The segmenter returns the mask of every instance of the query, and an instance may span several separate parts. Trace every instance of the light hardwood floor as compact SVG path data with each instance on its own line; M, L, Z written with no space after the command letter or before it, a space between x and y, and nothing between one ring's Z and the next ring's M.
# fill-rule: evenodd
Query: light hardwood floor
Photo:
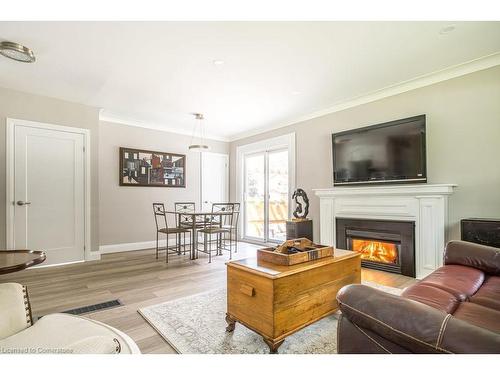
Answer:
M163 251L159 260L155 260L154 249L102 255L102 260L54 267L38 268L0 276L0 282L16 282L28 286L34 317L120 298L123 306L84 315L122 330L135 340L143 353L175 353L172 347L136 312L139 308L156 304L220 287L226 284L226 276L225 263L228 259L228 255L225 251L223 256L213 257L212 264L208 263L207 255L201 253L198 260L189 260L189 256L171 256L167 266ZM415 283L415 279L379 271L362 269L362 279L376 282L384 285L402 288ZM238 253L233 255L233 259L255 256L257 246L240 242Z

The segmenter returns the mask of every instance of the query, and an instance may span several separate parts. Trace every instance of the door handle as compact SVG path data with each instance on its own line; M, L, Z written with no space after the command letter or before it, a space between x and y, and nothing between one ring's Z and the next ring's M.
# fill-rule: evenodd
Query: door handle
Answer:
M22 201L20 200L15 203L19 206L30 205L31 203L32 202Z

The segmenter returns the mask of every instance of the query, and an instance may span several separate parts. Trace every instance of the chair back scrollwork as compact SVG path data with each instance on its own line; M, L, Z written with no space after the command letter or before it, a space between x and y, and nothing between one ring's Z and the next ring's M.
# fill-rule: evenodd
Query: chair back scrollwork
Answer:
M163 228L168 229L168 225L167 220L164 204L162 203L153 203L153 209L156 227L157 232L158 231ZM160 227L163 225L164 223L164 227Z

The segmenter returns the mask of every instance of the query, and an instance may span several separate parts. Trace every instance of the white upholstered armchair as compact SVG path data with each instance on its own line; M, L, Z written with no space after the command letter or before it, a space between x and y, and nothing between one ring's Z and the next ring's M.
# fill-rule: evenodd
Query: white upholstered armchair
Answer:
M139 349L133 340L121 331L100 322L85 318L72 315L59 313L47 315L33 324L29 299L26 287L15 283L0 284L0 353L47 354L91 354L140 353Z

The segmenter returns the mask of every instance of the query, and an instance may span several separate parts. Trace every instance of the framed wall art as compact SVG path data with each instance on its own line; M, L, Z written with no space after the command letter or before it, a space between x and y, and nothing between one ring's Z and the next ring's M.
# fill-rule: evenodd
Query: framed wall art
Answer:
M166 187L185 187L186 156L181 154L136 149L120 147L120 186L143 186Z

